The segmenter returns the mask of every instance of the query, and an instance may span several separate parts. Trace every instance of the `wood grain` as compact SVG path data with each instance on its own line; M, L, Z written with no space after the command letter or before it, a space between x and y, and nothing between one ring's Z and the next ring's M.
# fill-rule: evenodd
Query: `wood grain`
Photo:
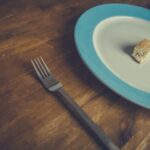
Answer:
M88 114L98 126L101 126L108 136L123 150L150 150L150 111L135 105L123 99L111 91L96 79L87 69L78 56L74 42L73 34L75 23L79 16L87 9L99 4L113 2L118 2L134 4L142 6L146 6L149 1L127 0L122 1L120 0L94 0L33 0L0 0L0 83L0 150L82 150L95 150L102 149L95 142L75 120L63 106L59 102L54 96L46 92L38 81L30 63L30 59L41 55L46 61L49 67L56 77L59 80L64 84L65 88L76 101Z

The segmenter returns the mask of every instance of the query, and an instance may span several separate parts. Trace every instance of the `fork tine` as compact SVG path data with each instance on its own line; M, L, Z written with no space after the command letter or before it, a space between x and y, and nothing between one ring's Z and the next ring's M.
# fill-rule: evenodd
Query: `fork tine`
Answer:
M34 61L32 59L31 62L33 66L33 67L40 79L42 79L41 73L39 71L36 66Z
M40 58L48 74L52 74L51 73L45 62L41 56L40 57Z
M45 75L47 78L49 75L49 74L44 66L43 62L42 64L42 59L41 61L39 57L38 56L37 60L39 64Z
M46 77L38 62L37 58L35 58L34 61L36 65L38 70L43 78L45 78Z

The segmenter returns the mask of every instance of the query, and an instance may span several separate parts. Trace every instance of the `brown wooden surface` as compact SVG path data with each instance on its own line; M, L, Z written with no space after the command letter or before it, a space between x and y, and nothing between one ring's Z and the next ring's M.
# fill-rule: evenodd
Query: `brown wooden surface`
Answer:
M47 93L35 77L34 72L30 63L30 59L40 55L45 59L54 75L64 84L65 88L76 101L89 115L98 126L101 126L106 133L122 150L150 150L150 111L135 105L123 99L111 91L101 83L96 80L94 76L90 73L82 62L77 54L73 38L74 25L80 14L89 8L98 4L113 2L120 2L140 5L145 7L149 0L100 0L0 0L0 150L96 150L101 149L89 135L84 130L52 94Z

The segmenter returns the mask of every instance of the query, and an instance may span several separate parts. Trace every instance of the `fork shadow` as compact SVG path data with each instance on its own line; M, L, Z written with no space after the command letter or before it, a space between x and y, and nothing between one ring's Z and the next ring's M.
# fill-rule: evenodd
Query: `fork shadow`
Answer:
M74 30L75 24L77 20L78 16L77 16L69 20L71 21L67 23L63 40L62 38L60 42L63 51L68 54L69 52L69 55L65 55L65 62L66 60L68 65L69 63L71 71L77 76L82 83L89 87L97 93L98 95L102 95L106 97L110 100L110 102L112 105L117 102L120 98L120 96L119 96L113 92L109 89L101 82L90 72L85 64L84 64L79 55L77 52L76 47L74 40ZM99 146L105 149L108 149L102 144L104 143L99 142L99 141L95 135L94 135L87 129L86 129L89 134L92 135L96 142Z

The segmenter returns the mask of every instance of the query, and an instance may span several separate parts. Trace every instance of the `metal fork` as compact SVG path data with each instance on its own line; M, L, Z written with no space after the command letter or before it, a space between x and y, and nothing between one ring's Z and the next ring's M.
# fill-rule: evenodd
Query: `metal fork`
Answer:
M74 98L70 97L68 93L64 90L63 86L60 82L56 80L48 68L42 57L38 57L32 60L31 61L31 62L40 80L43 84L46 89L51 92L54 92L58 98L60 98L63 103L72 114L85 128L96 140L98 143L99 144L103 144L103 145L105 148L105 150L119 150L119 149L107 136L103 131L103 130L96 125L90 118L81 108L73 99Z

